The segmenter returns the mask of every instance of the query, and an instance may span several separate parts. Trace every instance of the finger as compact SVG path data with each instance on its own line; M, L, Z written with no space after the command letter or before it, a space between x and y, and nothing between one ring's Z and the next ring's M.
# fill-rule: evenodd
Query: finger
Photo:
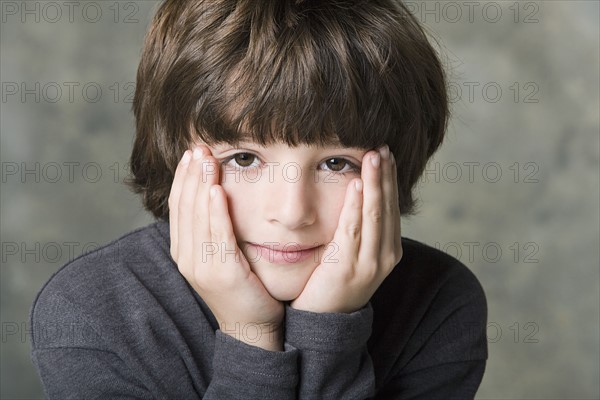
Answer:
M200 261L199 268L211 265L212 261L212 257L218 243L214 243L211 239L210 222L214 215L210 211L210 207L209 190L211 186L218 183L219 178L218 164L212 156L205 153L200 163L201 175L199 179L197 190L195 194L194 205L192 242L195 259Z
M396 194L394 178L394 174L395 166L390 156L389 148L386 145L381 151L381 178L382 200L382 214L381 241L379 255L380 266L386 268L391 268L395 263L396 255L395 255L397 220L396 222L397 214L395 209L397 202L395 198Z
M399 193L397 175L397 166L395 158L393 154L391 154L392 166L392 179L394 190L393 198L395 203L394 208L395 218L394 216L395 225L395 229L394 234L395 242L394 247L396 254L396 265L402 257L403 252L402 248L401 233L401 215L399 205Z
M176 169L168 200L169 210L170 245L170 251L172 258L176 261L178 257L178 206L183 187L183 183L186 175L188 166L191 159L191 151L186 149Z
M358 258L358 253L361 242L362 212L363 194L363 183L361 179L354 179L349 184L346 190L344 202L340 215L338 225L333 238L331 249L334 252L333 257L328 257L328 248L325 248L324 259L344 265L353 266Z
M195 148L188 166L186 175L183 182L183 186L180 198L178 204L178 266L182 274L187 277L191 277L193 256L192 250L193 248L193 235L195 207L195 201L197 192L202 180L201 163L203 153L201 149Z
M379 260L381 231L382 229L383 209L382 204L381 171L382 167L380 154L376 151L369 151L363 159L362 168L362 178L364 182L361 241L359 253L359 261L361 265L371 265Z
M227 197L222 187L217 184L213 184L209 190L210 204L209 208L211 216L210 221L210 239L217 247L214 257L218 257L218 262L212 265L226 264L222 272L237 272L237 270L226 270L230 266L235 265L235 268L239 268L241 254L236 242L236 239L233 228L227 205ZM241 263L245 266L247 264Z

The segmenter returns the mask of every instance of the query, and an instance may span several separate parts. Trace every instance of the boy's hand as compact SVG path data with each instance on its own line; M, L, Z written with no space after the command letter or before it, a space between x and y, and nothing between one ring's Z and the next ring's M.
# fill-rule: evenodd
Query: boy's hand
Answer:
M365 306L378 287L402 258L402 252L396 166L395 159L386 145L378 151L368 151L363 158L361 179L352 180L348 186L339 222L332 241L327 246L320 264L314 271L302 292L291 304L292 308L315 312L353 312ZM362 193L356 189L355 184L360 187L363 183ZM375 165L371 162L375 155Z
M228 210L226 195L219 183L219 164L212 156L209 149L204 147L186 151L177 167L169 198L171 247L170 252L180 272L207 304L215 316L222 332L234 337L251 345L258 346L268 350L283 350L283 329L284 304L271 297L259 279L251 270L249 264L237 244ZM252 338L245 338L244 332L252 332ZM214 191L214 197L208 194ZM255 332L259 332L258 340Z

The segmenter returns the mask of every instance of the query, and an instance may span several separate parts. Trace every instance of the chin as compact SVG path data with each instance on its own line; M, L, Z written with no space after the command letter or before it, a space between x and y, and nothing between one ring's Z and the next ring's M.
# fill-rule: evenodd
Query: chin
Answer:
M284 266L263 265L259 266L252 266L252 269L256 274L272 297L280 301L290 301L295 299L300 295L309 279L316 266L311 266L307 265L300 268L287 268Z
M304 286L300 287L299 289L295 287L282 287L281 285L276 287L270 287L266 284L265 286L270 295L277 300L284 302L291 301L297 298L301 293Z

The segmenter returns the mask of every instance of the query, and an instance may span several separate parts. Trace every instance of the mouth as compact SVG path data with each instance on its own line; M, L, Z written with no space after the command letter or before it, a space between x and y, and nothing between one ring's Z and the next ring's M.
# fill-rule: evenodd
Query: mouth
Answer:
M290 264L299 263L307 260L313 258L315 262L319 262L319 250L322 245L303 245L293 242L282 245L277 242L271 243L267 242L262 245L250 242L247 242L247 247L246 252L251 254L246 255L254 262L261 260L265 260L272 263L279 264Z

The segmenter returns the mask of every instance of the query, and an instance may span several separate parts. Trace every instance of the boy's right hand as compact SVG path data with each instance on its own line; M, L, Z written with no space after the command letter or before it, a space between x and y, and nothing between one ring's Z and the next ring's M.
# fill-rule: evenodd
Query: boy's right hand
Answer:
M283 350L283 329L284 307L283 303L271 297L257 276L250 268L249 264L237 244L228 210L226 194L219 184L219 164L206 146L195 148L194 152L187 149L177 167L168 202L171 244L170 249L171 255L180 272L207 304L215 316L222 332L234 337L246 343L269 350ZM214 197L208 194L214 191Z

